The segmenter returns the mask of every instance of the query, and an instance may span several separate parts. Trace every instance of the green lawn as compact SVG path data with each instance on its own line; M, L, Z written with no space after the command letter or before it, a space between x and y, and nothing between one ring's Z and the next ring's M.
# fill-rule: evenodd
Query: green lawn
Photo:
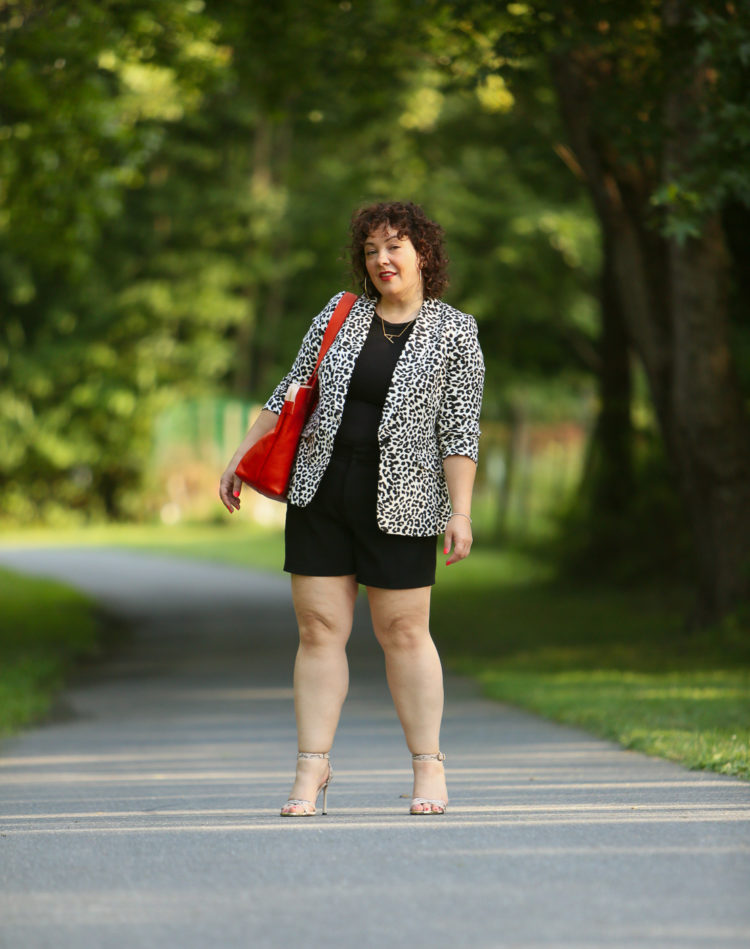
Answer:
M149 552L229 563L274 571L281 570L283 563L283 533L277 530L264 529L251 524L241 515L226 516L224 523L169 526L128 524L95 526L68 530L33 529L0 533L0 546L109 546L139 549Z
M94 604L83 595L59 583L24 576L0 568L0 736L9 734L47 714L66 677L78 660L98 655L106 627L99 621ZM158 553L279 569L283 560L283 536L277 532L250 530L237 519L228 525L167 528L158 526L114 525L72 531L36 529L0 533L0 546L122 546Z
M526 707L560 721L576 725L635 749L681 762L689 767L705 769L750 778L750 677L747 670L676 671L641 673L618 669L574 669L552 672L523 672L500 663L487 667L470 660L463 663L463 672L477 674L489 696Z
M445 569L440 558L431 619L433 632L448 666L478 678L489 696L530 709L557 720L572 723L631 747L692 766L750 778L750 635L741 623L728 621L721 629L691 635L682 628L689 597L685 591L655 586L625 591L566 586L556 581L548 564L537 554L477 547L468 561ZM279 571L284 557L281 533L259 529L236 517L225 525L163 527L133 526L99 528L69 533L26 532L21 536L4 535L3 542L114 545Z
M681 762L688 766L750 778L750 634L731 620L721 628L699 634L686 632L683 621L689 603L686 591L654 587L617 590L566 586L508 552L481 552L467 561L466 579L452 573L435 589L432 628L450 667L478 678L488 696L522 706L559 721L576 725L632 748Z
M53 697L74 660L97 653L100 630L93 606L84 596L58 583L22 576L7 570L0 570L0 726L0 735L8 734L28 722L38 719L48 711Z

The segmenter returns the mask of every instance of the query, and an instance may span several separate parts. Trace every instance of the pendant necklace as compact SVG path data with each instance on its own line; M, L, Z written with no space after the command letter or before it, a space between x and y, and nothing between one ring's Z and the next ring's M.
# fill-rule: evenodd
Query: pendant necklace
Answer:
M394 340L400 338L405 333L408 328L415 320L421 310L421 305L415 316L414 316L404 324L404 328L398 333L390 333L385 330L385 322L382 316L375 311L376 315L380 318L384 337L388 340L389 343L393 344Z

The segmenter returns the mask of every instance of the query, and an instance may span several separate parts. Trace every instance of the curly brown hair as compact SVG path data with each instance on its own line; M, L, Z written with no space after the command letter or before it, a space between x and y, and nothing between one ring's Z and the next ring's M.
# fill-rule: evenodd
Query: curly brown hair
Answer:
M352 272L355 280L364 293L367 273L365 264L364 245L369 236L383 227L390 227L396 230L399 237L408 236L419 257L423 282L423 293L426 298L438 298L448 284L447 266L448 262L443 246L444 230L435 222L430 220L420 206L410 202L394 202L372 204L355 212L351 220L349 250Z

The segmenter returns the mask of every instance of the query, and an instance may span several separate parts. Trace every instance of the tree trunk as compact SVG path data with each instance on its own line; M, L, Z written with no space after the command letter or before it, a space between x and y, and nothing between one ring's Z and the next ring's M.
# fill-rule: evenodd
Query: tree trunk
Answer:
M750 593L750 425L745 411L729 344L727 293L729 257L719 214L709 217L699 237L668 241L669 306L673 341L674 366L672 399L683 493L687 499L696 547L700 582L699 622L718 618ZM687 77L673 76L664 99L665 143L663 153L663 179L672 180L689 170L698 132L692 118L705 95L705 66ZM663 18L666 29L682 29L694 13L686 0L663 0Z
M673 397L683 493L687 499L698 557L700 593L698 622L711 621L730 611L735 604L750 593L750 429L743 405L728 342L724 280L726 255L723 236L718 218L712 218L700 239L689 239L682 247L670 241L670 271L671 311L674 324L675 362Z
M612 249L605 240L600 300L602 321L599 348L600 358L598 373L600 407L592 435L582 488L587 494L592 517L619 515L626 516L634 492L633 451L633 432L631 418L632 387L630 357L630 344L621 309L615 281Z
M235 357L234 390L238 395L246 397L253 388L255 381L255 371L254 354L257 347L258 327L260 304L260 279L257 273L252 271L242 292L247 301L247 315L239 327L235 342ZM257 117L252 148L249 182L243 182L243 186L249 187L253 196L268 192L271 187L272 130L270 123L263 115ZM246 239L250 242L252 238L252 221Z
M672 400L683 494L688 502L699 570L700 595L698 622L717 620L750 593L750 429L729 345L727 298L728 254L719 214L709 217L700 236L680 242L673 238L668 241L669 309L671 320L674 365ZM662 174L666 181L687 171L698 133L692 118L704 97L705 69L695 71L686 83L681 75L674 77L665 95L664 112L665 139ZM667 29L683 28L694 13L686 0L663 0L663 19Z
M726 258L719 218L709 221L700 239L689 240L683 247L646 229L648 198L655 184L642 169L620 168L612 163L605 144L598 141L589 119L590 105L584 65L568 55L551 57L552 72L566 126L602 226L605 244L610 247L616 290L630 341L643 363L662 436L680 488L693 535L698 577L697 621L702 624L718 620L750 592L750 435L729 346L724 289ZM690 92L676 86L666 103L669 118L665 156L673 168L690 152L684 118Z
M264 393L272 381L271 372L275 364L279 349L279 341L281 337L281 325L287 293L286 281L283 274L275 277L268 288L258 319L261 323L252 355L252 376L254 389L260 393ZM278 240L274 253L283 261L289 249L288 241L282 236Z
M509 414L509 435L505 453L504 476L501 486L495 531L496 536L504 538L509 532L511 506L517 494L521 499L520 503L523 504L523 484L517 489L518 475L523 476L524 457L527 451L528 439L527 422L525 408L520 400L515 399L511 402Z
M261 282L263 289L259 296L253 345L248 355L251 385L256 392L264 393L272 380L270 374L276 362L281 336L280 330L287 293L289 240L285 232L283 203L278 194L283 187L293 143L291 121L273 124L265 123L266 133L256 153L253 187L261 197L276 192L276 198L267 233L259 242L261 252L268 257L269 267Z
M248 318L241 326L236 339L237 356L235 365L234 388L240 395L252 390L263 395L269 382L269 372L276 359L280 336L279 330L286 297L289 243L283 226L284 206L280 196L292 148L292 122L275 123L262 115L257 122L253 144L250 186L256 205L255 220L251 221L249 240L258 262L245 291L248 301Z

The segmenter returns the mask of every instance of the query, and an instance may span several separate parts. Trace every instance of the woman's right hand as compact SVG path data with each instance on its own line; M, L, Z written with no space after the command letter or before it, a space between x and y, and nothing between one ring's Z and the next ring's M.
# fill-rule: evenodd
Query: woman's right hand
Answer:
M219 496L222 502L230 513L240 509L240 496L242 485L241 479L236 475L234 466L230 464L220 478L219 492Z
M240 509L240 494L242 487L242 481L236 476L235 471L241 460L254 444L262 437L273 430L278 420L279 415L263 408L235 453L220 479L219 496L222 502L230 513Z
M219 495L221 502L230 514L240 509L240 493L243 484L234 472L240 462L259 439L273 431L279 419L278 413L262 409L260 414L250 427L250 431L245 436L240 446L234 454L219 482Z

